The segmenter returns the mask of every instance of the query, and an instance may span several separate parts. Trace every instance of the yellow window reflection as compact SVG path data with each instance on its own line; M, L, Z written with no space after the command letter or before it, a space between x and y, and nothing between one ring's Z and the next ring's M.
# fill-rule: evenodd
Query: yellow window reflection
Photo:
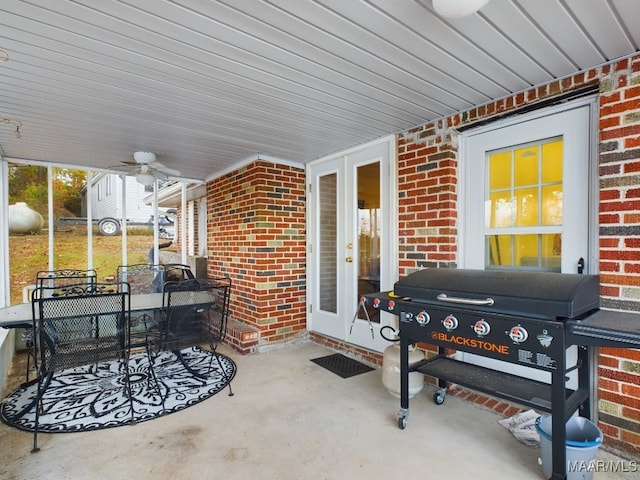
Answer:
M561 241L561 230L563 219L563 138L551 138L529 144L519 145L489 153L487 157L487 185L485 217L485 243L487 267L560 271Z

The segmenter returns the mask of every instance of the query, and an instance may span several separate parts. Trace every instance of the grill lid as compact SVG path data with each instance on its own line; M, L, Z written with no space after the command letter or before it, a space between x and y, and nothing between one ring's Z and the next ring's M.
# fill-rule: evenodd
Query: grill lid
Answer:
M394 294L403 297L409 297L415 302L455 306L499 313L539 317L547 319L562 319L573 318L599 308L599 276L542 272L504 271L436 268L418 271L396 282L394 286ZM456 300L462 298L462 304Z

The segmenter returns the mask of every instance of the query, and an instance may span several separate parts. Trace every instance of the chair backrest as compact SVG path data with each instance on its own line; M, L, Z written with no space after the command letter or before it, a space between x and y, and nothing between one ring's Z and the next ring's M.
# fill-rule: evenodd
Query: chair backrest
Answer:
M173 263L175 264L164 264L165 272L165 282L175 282L196 278L188 265Z
M32 295L36 295L45 292L50 295L55 294L56 289L71 285L79 285L77 284L92 285L97 283L97 273L95 269L61 269L57 270L44 270L36 272L36 279L35 288ZM46 290L41 289L46 286Z
M120 285L111 283L95 283L91 285L78 284L61 287L41 287L41 292L33 300L37 316L34 320L37 326L41 375L73 367L122 358L127 355L130 336L129 319L129 290Z
M230 282L226 283L200 279L188 279L179 281L165 283L163 301L166 318L164 324L164 344L162 348L166 350L174 350L202 344L214 345L223 341L226 335L226 329L228 313L228 301Z
M123 284L128 284L131 294L157 293L161 293L165 280L165 271L163 265L151 264L142 264L123 265L117 266L117 281Z

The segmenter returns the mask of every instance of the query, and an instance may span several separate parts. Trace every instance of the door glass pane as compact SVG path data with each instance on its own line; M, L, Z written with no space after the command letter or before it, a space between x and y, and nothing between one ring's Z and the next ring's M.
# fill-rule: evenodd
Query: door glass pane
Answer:
M542 187L542 225L562 225L563 211L562 184Z
M364 294L380 291L380 164L378 162L357 168L357 188L358 196L357 200L358 224L358 294ZM379 321L379 316L370 313L369 317L374 321ZM360 318L366 318L363 311L359 309Z
M533 267L537 266L538 256L539 258L538 239L538 235L515 235L514 239L515 261L517 266L522 266Z
M512 226L513 222L512 218L513 214L513 209L510 189L509 191L500 191L490 192L489 199L490 210L487 215L488 225L489 228L504 227L508 227Z
M539 200L538 195L538 189L534 187L535 188L519 188L514 190L514 197L516 208L515 226L519 226L534 227L539 224L538 213Z
M561 235L557 234L522 235L492 235L486 237L486 250L487 266L492 267L508 268L513 267L547 271L560 271Z
M511 176L512 166L510 150L505 152L498 152L489 156L489 187L490 191L494 192L501 189L509 189L512 183Z
M490 236L486 236L486 251L487 264L488 266L499 267L511 266L513 263L513 258L512 237L508 235L492 235Z
M319 245L319 297L320 309L328 312L337 313L337 192L337 174L333 173L319 177L319 202L320 206Z
M514 150L514 185L517 187L533 185L538 185L538 170L539 166L538 157L538 149L534 146Z
M543 145L542 146L542 181L545 183L555 183L562 182L563 160L562 154L563 144L562 140L555 141L551 141Z
M487 184L485 218L486 267L528 269L560 272L561 232L563 213L562 159L563 143L562 138L552 138L525 145L519 145L487 153Z

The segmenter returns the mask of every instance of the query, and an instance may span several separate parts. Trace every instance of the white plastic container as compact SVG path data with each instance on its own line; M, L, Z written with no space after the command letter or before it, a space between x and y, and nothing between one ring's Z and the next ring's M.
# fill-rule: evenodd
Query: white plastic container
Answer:
M596 425L584 417L574 416L569 419L566 424L566 467L567 480L589 480L593 478L594 467L597 451L602 442L602 432ZM552 457L552 416L541 416L536 419L536 429L540 436L540 445L542 468L545 478L550 478L553 472Z

